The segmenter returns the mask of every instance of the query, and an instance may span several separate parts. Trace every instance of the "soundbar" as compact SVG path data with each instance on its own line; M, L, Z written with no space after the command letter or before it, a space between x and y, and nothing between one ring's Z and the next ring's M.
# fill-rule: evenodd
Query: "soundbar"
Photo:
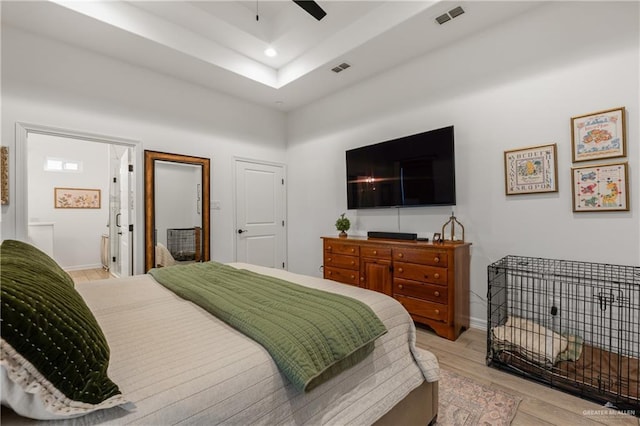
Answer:
M370 238L396 239L401 240L417 240L417 233L388 232L368 231L367 236Z

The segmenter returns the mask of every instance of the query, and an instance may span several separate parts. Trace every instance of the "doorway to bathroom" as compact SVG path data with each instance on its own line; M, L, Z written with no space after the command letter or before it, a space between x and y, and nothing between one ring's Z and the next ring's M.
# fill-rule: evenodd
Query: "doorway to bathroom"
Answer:
M24 158L18 164L24 164L24 181L25 200L23 213L17 215L24 219L25 239L49 254L67 271L88 271L101 269L116 277L134 275L135 184L136 142L116 138L29 125L20 125L24 130L23 143L17 145Z

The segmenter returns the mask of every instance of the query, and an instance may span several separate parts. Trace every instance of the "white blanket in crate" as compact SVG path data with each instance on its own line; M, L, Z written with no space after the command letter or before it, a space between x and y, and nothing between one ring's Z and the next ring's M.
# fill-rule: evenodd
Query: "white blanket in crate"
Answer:
M559 354L566 350L568 345L567 339L559 334L532 321L527 319L516 317L509 317L504 325L492 328L494 349L501 350L515 350L532 361L542 365L554 365Z

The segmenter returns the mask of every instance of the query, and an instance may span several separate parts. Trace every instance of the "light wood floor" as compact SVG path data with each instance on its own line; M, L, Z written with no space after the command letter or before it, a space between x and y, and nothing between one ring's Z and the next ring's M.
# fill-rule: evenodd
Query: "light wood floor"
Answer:
M102 268L97 268L95 269L82 270L72 271L68 271L68 273L76 284L82 282L112 278L111 274L107 271Z
M640 418L626 415L583 415L586 410L607 410L600 405L550 388L489 367L485 365L486 349L486 332L474 329L466 331L454 342L439 337L426 328L418 326L417 345L434 353L437 357L442 367L485 384L496 386L508 393L520 396L522 399L512 425L599 425L603 424L616 425L640 425Z

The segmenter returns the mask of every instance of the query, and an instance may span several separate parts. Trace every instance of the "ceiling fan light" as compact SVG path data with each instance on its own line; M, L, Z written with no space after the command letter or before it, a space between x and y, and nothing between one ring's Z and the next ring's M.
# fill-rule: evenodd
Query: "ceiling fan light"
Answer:
M270 47L269 46L266 50L265 48L264 54L268 57L273 57L277 56L277 52L274 48Z

